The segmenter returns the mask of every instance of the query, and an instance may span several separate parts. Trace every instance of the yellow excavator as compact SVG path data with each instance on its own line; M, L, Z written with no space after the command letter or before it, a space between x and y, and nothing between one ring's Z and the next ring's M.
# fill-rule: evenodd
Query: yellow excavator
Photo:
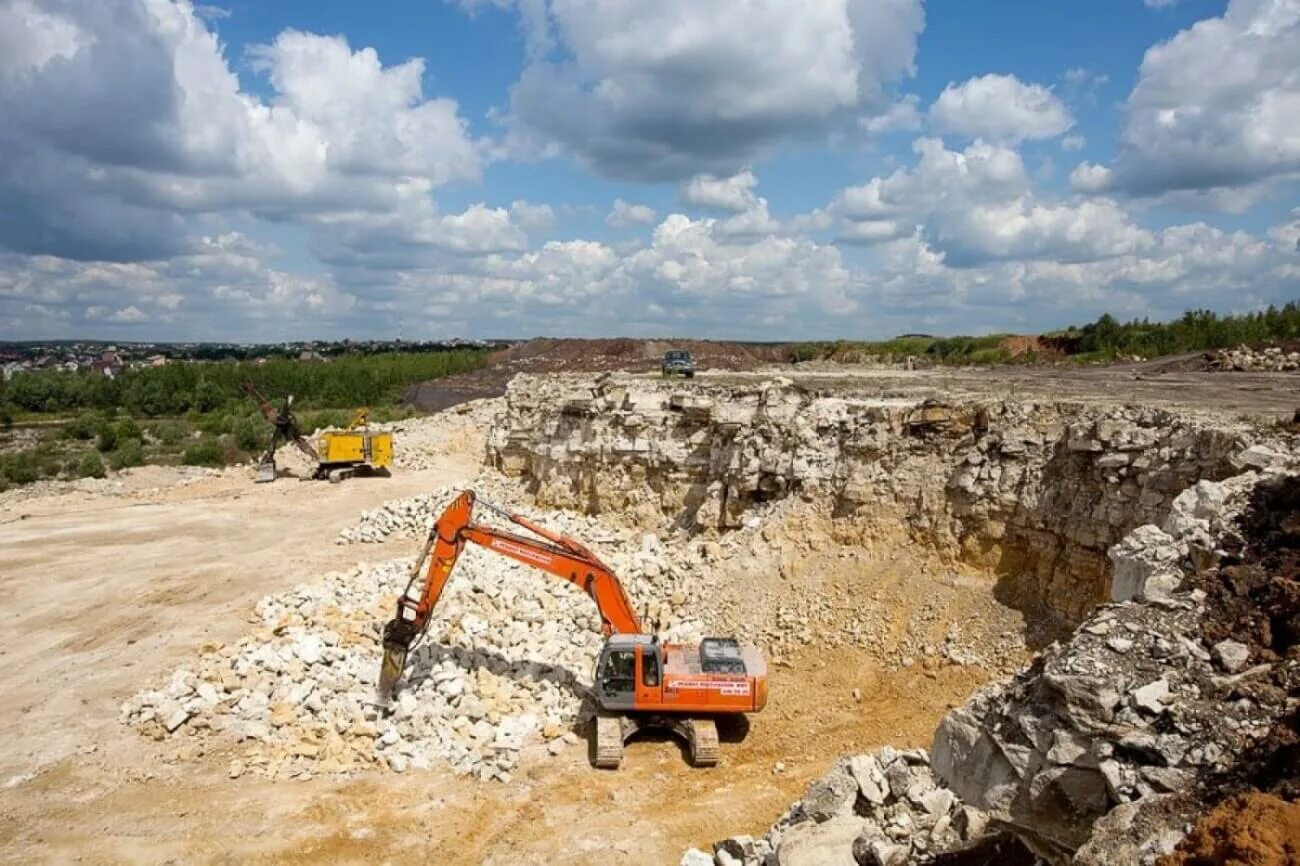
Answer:
M246 393L258 403L263 414L274 429L268 447L259 463L256 481L262 484L276 479L275 452L282 443L291 443L316 463L312 478L328 480L335 483L357 474L389 475L393 453L392 433L368 430L369 409L365 407L358 409L348 427L340 431L326 431L319 436L315 448L303 435L292 412L293 396L287 397L282 408L278 409L259 393L250 381L242 384Z

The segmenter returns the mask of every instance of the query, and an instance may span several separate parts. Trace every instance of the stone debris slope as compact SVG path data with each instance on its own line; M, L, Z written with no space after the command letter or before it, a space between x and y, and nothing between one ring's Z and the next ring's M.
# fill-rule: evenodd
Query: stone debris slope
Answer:
M693 848L682 857L681 866L821 866L868 864L872 866L895 866L922 861L977 842L985 835L988 817L964 804L931 772L928 753L923 748L901 752L887 746L877 752L841 759L827 775L812 784L799 801L762 837L736 836L715 843L711 854Z
M1263 555L1277 570L1271 583L1235 563L1265 536L1285 551L1300 550L1300 478L1250 472L1221 483L1201 482L1178 496L1162 527L1142 526L1113 548L1118 602L1101 607L1066 641L1055 645L1009 681L987 687L940 722L926 770L951 800L950 809L975 818L976 831L936 841L933 830L919 824L909 833L895 823L885 843L897 847L868 853L863 833L874 833L861 799L835 824L797 804L746 861L759 864L948 862L941 857L994 842L1007 833L1029 861L1088 865L1153 863L1174 851L1200 809L1252 784L1294 795L1295 783L1277 769L1300 740L1293 728L1300 698L1300 592L1294 591L1296 569ZM782 840L799 817L818 843L815 856L783 851ZM809 792L836 787L843 763ZM712 862L729 865L728 840L715 847ZM1213 846L1202 833L1186 843L1200 851ZM709 856L692 850L682 862L708 864ZM1242 539L1242 523L1254 525L1254 542Z

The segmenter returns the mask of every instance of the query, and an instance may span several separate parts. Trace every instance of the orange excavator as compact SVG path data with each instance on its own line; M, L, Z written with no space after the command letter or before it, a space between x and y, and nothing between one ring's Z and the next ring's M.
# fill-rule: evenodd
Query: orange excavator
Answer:
M767 700L766 663L758 650L729 638L706 638L698 644L667 643L642 631L641 624L617 577L593 552L572 538L548 530L519 515L479 502L537 538L474 522L475 493L468 491L461 493L439 517L413 567L410 581L397 602L397 614L383 629L384 652L377 697L381 707L389 706L406 665L408 654L427 629L432 614L465 544L469 541L568 581L583 590L597 605L606 639L595 668L592 692L597 704L595 767L616 769L622 761L623 745L638 730L658 727L685 740L693 765L712 766L720 760L716 718L761 711ZM420 571L427 557L429 564L421 580Z

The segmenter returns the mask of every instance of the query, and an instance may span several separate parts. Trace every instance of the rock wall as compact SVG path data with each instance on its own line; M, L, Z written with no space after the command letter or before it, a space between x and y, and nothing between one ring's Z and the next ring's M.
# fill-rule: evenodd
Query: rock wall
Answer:
M1258 433L1248 426L1148 409L993 401L952 404L906 398L812 393L778 379L743 387L693 385L606 375L595 377L516 377L507 392L507 408L494 422L488 437L488 460L504 473L527 477L540 504L598 512L613 510L642 515L650 524L670 515L682 525L722 531L740 526L753 506L787 496L822 505L846 541L859 542L896 538L899 530L952 558L1006 575L1002 593L1011 604L1047 611L1074 625L1110 594L1107 549L1138 525L1162 522L1177 494L1200 479L1223 479L1249 465Z
M1222 482L1200 482L1177 497L1162 527L1143 525L1110 550L1117 570L1130 578L1121 589L1132 597L1098 609L1068 640L1054 645L1010 680L988 687L946 715L936 730L927 766L912 768L896 790L942 790L946 815L965 818L960 834L939 834L916 815L880 822L872 795L879 792L872 773L853 774L860 787L858 801L837 811L820 808L832 792L850 787L838 779L869 755L842 762L771 830L753 863L774 866L807 863L1009 862L996 856L946 862L943 855L995 844L1008 833L1029 853L1047 863L1086 866L1150 863L1176 850L1196 814L1228 793L1259 782L1249 769L1255 765L1273 782L1285 782L1288 742L1300 700L1300 632L1293 578L1282 578L1274 565L1249 575L1240 562L1270 563L1271 535L1241 528L1262 510L1289 546L1299 539L1300 481L1277 474L1248 472ZM802 826L799 838L818 839L817 860L780 859L790 826ZM889 853L869 859L857 856L882 827ZM724 856L734 839L715 844L715 864L728 866ZM839 831L856 821L858 836ZM926 802L908 793L901 802ZM1295 462L1277 455L1293 471Z

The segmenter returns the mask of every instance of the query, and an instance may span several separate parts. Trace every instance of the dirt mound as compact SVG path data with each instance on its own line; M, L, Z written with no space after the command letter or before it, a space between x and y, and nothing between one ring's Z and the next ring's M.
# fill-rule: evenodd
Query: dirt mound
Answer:
M404 401L426 411L438 411L472 399L501 396L508 381L519 373L598 372L616 370L632 372L650 372L658 370L663 354L670 350L686 350L692 352L698 369L749 370L765 364L787 360L788 351L784 344L739 343L697 340L669 340L626 338L594 339L562 338L536 338L515 344L489 356L487 365L479 370L418 384L409 388L404 397Z
M1228 866L1232 864L1248 864L1252 866L1289 866L1300 862L1300 804L1287 802L1272 795L1252 793L1234 797L1226 801L1200 820L1174 853L1159 860L1159 866Z
M1036 335L1010 335L999 341L999 348L1005 350L1010 358L1015 358L1030 354L1043 360L1064 358L1066 353L1058 340Z

